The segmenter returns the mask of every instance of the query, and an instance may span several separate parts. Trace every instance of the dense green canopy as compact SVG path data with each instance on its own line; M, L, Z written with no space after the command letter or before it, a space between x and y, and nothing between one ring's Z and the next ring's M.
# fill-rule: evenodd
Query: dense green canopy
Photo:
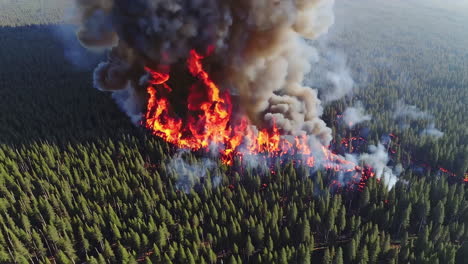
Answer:
M362 31L338 30L347 23L338 19L337 31L331 33L330 46L344 50L359 89L354 99L343 99L326 106L324 117L334 131L336 140L351 135L357 136L362 129L369 128L368 142L359 147L364 151L368 144L376 144L384 134L394 133L392 163L402 163L406 169L396 186L390 190L381 182L371 179L363 190L339 191L329 189L330 182L337 177L333 171L314 171L288 163L276 166L270 171L223 165L206 166L205 159L194 153L183 154L185 169L171 164L175 149L131 124L108 95L91 88L92 68L75 68L63 54L63 43L54 36L58 26L0 27L0 263L221 263L304 263L461 263L468 258L468 192L462 179L468 167L466 63L468 59L467 41L458 34L433 36L429 27L415 33L402 24L382 24L385 18L383 14L378 25L356 21ZM392 118L394 104L400 99L434 115L433 123L445 133L440 139L420 135L420 130L428 125L426 120L414 120L407 129ZM347 106L354 105L358 98L373 116L372 120L349 131L335 121ZM19 16L2 10L0 18L2 25L31 24L41 21L11 22ZM338 5L337 14L345 12L365 12L356 5ZM45 17L42 24L57 21L57 11ZM440 172L439 165L455 172L456 177ZM383 66L384 59L392 58L392 66ZM428 162L422 171L412 169ZM391 35L394 42L389 42L385 34ZM414 16L413 21L426 18ZM90 57L97 56L80 51Z

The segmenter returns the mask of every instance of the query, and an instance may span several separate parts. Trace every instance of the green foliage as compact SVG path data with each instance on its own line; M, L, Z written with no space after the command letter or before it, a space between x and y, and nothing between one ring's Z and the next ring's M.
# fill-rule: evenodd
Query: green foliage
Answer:
M0 28L0 53L2 68L0 75L0 167L0 263L7 263L211 263L337 263L460 263L467 258L468 193L464 184L448 180L436 171L430 171L427 177L407 172L402 175L402 180L390 192L380 183L372 179L363 191L331 192L328 187L334 171L311 172L304 168L290 164L281 165L274 174L254 169L219 166L203 180L196 178L189 194L177 188L180 177L177 170L168 165L174 151L171 147L132 125L107 95L92 89L90 69L75 70L57 51L63 48L51 35L54 27L32 26L17 28ZM431 57L426 57L429 50L423 49L424 68L414 62L422 58L405 57L403 69L416 71L409 81L388 68L368 67L369 87L358 94L366 102L377 121L371 128L371 139L377 139L382 132L396 131L399 135L399 156L393 161L404 163L411 152L427 161L438 161L463 174L466 170L466 130L461 129L466 120L466 105L459 103L466 95L461 88L464 66L454 57L454 65L436 64L448 51L440 50ZM426 111L430 105L437 105L439 110L432 112L438 122L445 120L444 131L446 135L438 141L420 137L415 131L426 124L415 122L409 130L401 129L392 123L389 113L381 110L402 97ZM377 51L355 49L367 40L358 34L344 32L340 37L358 45L348 47L353 69L361 69ZM338 102L326 108L325 113L330 123L339 111L352 102ZM3 8L0 17L4 24L16 24L13 13ZM185 160L195 166L202 164L195 154L188 154ZM395 88L396 84L405 80L415 89ZM211 174L219 177L220 185L214 184ZM386 47L372 42L371 47ZM434 94L436 90L440 96L425 96Z
M369 131L370 144L377 144L383 134L392 133L396 135L389 146L394 150L396 159L405 165L419 165L425 162L433 171L439 171L439 165L456 173L461 180L468 171L468 114L468 95L466 87L466 73L468 69L466 62L468 41L464 25L468 24L465 8L458 10L451 5L435 8L437 1L425 0L411 1L359 0L361 1L338 1L335 10L337 20L327 37L326 52L335 54L344 51L348 65L357 88L352 98L348 98L331 103L325 109L325 116L329 123L337 124L337 114L341 113L349 106L354 106L359 99L374 119L364 125ZM395 120L394 115L396 103L400 100L417 107L432 117L415 120ZM421 135L421 132L432 123L445 133L441 138ZM342 129L338 126L333 130L334 138L341 137L340 133ZM358 125L354 130L358 131L362 127ZM361 146L364 151L366 146Z
M65 10L72 7L72 0L41 0L33 1L1 0L0 3L0 21L0 26L17 26L30 25L58 23L62 22L65 14Z

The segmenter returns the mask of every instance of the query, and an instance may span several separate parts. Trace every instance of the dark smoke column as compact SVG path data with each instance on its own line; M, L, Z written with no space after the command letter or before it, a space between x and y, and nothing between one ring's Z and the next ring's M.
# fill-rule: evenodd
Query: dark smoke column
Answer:
M260 127L269 126L274 120L284 133L294 135L304 134L315 135L321 144L328 144L331 139L331 131L320 118L322 109L316 90L303 85L305 75L311 70L310 62L316 54L315 50L306 43L305 38L313 39L327 31L334 21L332 10L334 0L101 0L97 1L85 0L76 0L78 15L81 25L77 35L84 46L92 48L110 48L108 61L101 63L95 70L94 85L101 90L114 92L113 96L133 121L137 122L142 115L147 98L145 87L146 73L143 66L148 66L159 71L168 71L174 65L187 59L191 48L205 53L210 47L214 47L214 51L208 60L215 64L222 77L218 78L218 85L239 95L241 99L241 108L255 125Z

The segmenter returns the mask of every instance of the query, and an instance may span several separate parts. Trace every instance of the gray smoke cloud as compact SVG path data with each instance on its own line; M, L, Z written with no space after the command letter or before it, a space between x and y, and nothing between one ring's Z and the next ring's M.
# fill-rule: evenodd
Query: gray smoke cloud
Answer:
M327 50L326 55L331 66L327 71L325 76L327 80L330 84L323 97L327 102L339 100L352 92L355 85L354 81L352 77L349 69L347 65L345 55L341 53L334 50Z
M218 171L218 163L213 160L208 158L198 159L194 159L190 152L187 150L180 150L167 161L166 168L173 173L172 174L176 179L176 188L185 192L188 193L192 190L194 186L201 183L202 181L210 187L217 187L221 182L221 177Z
M64 57L73 65L76 70L87 70L91 69L104 58L103 53L95 50L85 49L77 38L76 33L78 29L74 22L75 15L77 10L73 2L67 1L67 6L64 10L63 16L61 17L65 24L57 24L52 26L52 33L63 45Z
M355 125L366 121L370 121L373 117L371 115L365 114L365 110L364 107L361 102L357 102L355 107L348 107L343 113L343 121L345 122L347 126L351 128L355 126Z
M404 101L400 100L396 103L393 115L394 120L395 119L406 119L410 120L429 119L433 117L429 114L421 110L416 106L406 104Z
M315 52L312 63L313 70L306 77L306 83L311 86L317 88L320 92L320 98L326 103L332 102L344 98L344 97L352 94L356 87L355 81L351 75L351 72L347 64L347 60L345 54L341 51L335 48L331 47L326 34L317 41L312 42L316 43L317 49Z
M213 76L222 76L215 79L219 86L239 96L242 109L254 125L261 127L270 126L275 121L285 134L297 135L305 132L316 137L325 145L331 141L331 131L320 117L323 110L316 90L304 84L305 77L311 70L311 65L318 52L304 39L315 39L326 32L334 22L333 10L334 0L241 0L237 1L225 0L102 0L98 1L76 0L76 10L75 19L80 25L77 35L82 44L86 47L95 49L110 48L107 62L103 62L95 69L94 84L99 90L115 92L114 98L136 123L144 108L136 111L147 98L144 85L139 82L145 76L144 65L159 71L166 71L187 58L190 50L194 49L203 53L210 47L214 47L214 52L210 57L206 69L213 69ZM329 78L339 86L343 86L341 78L330 73Z
M396 103L395 109L392 117L400 122L400 126L404 128L408 128L410 121L420 120L433 121L428 124L426 128L421 130L418 134L426 136L431 136L437 139L443 136L444 134L443 132L436 128L435 129L434 116L428 113L421 110L416 106L408 105L401 100Z
M379 143L377 146L371 145L369 148L369 153L365 153L360 156L359 159L363 163L372 167L375 173L377 179L382 179L389 189L390 189L395 185L398 180L398 176L403 170L401 165L398 165L393 168L388 166L390 159L384 145Z
M57 24L52 27L52 32L55 37L62 43L63 47L64 57L73 65L75 70L88 70L93 68L104 57L98 53L92 52L82 47L76 37L76 26L68 24Z
M305 78L314 78L314 72L322 76L328 84L321 88L325 101L334 101L352 92L354 83L346 66L346 60L344 56L329 52L325 55L330 63L324 72L316 71L315 65L321 63L319 53L310 43L327 32L334 21L333 8L334 0L113 0L76 0L75 20L79 25L77 36L83 46L92 49L109 49L108 59L97 66L94 73L94 86L100 90L113 92L114 99L136 124L140 121L148 98L146 91L148 75L144 68L148 67L159 72L170 73L172 78L179 79L180 64L185 64L191 49L203 54L212 49L210 56L203 61L204 67L219 87L238 97L239 108L247 115L253 125L260 127L269 127L274 121L286 138L304 134L311 135L308 139L318 168L342 165L339 161L329 159L331 151L315 152L330 144L332 132L321 118L323 110L318 91L306 83L316 85L316 81ZM182 158L182 154L177 154L167 165L180 175L178 187L186 191L208 175L216 163L208 159L200 163L191 163ZM371 153L362 155L358 160L374 167L379 178L383 178L390 187L396 181L391 169L387 167L389 159L382 145L371 148ZM357 107L347 115L357 121L370 119ZM262 166L263 162L254 160L252 166ZM350 155L347 159L355 160Z
M443 132L436 128L434 123L431 123L427 128L421 131L421 135L430 136L437 138L439 138L443 136L444 134Z

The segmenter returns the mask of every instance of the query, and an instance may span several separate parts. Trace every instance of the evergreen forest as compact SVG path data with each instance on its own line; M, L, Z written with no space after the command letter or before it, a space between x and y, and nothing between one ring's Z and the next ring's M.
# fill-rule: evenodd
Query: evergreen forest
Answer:
M211 263L282 263L364 264L389 263L468 264L468 118L468 39L464 25L468 24L468 15L457 10L424 6L418 9L403 1L336 1L336 24L327 37L315 43L321 53L342 51L356 87L353 96L325 103L324 119L333 130L336 153L367 151L367 147L386 140L392 165L400 164L404 169L394 187L390 189L381 181L371 177L362 185L351 188L335 188L332 183L338 176L334 170L315 171L292 162L276 163L271 170L239 165L228 166L219 161L207 160L201 153L181 152L140 127L133 125L108 94L92 88L92 69L103 55L84 50L61 33L73 31L73 26L62 24L64 7L57 0L26 1L0 0L0 263L100 263ZM340 116L347 107L356 105L359 100L373 119L349 129L340 122ZM414 106L428 118L418 119L393 117L399 102ZM420 133L432 125L444 133L438 137ZM353 136L365 139L341 146L342 140Z

